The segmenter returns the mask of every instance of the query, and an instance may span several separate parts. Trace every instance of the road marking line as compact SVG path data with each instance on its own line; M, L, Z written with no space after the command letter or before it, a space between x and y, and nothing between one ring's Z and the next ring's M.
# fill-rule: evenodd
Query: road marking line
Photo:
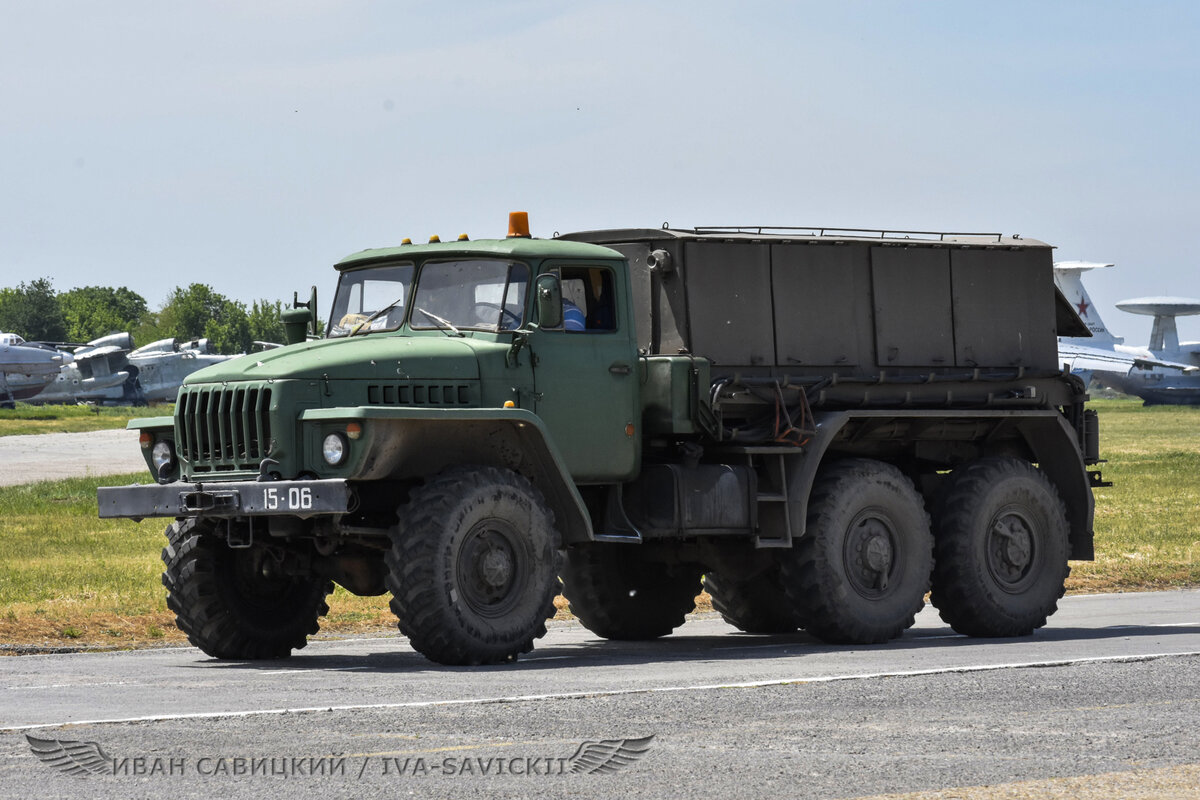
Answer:
M36 690L70 688L87 688L107 686L143 686L147 684L139 682L123 681L109 681L105 682L90 682L68 683L41 685L31 685L27 686L19 685L13 685L2 687L6 690L13 691L22 690Z
M713 651L743 651L769 649L782 649L813 645L807 641L778 644L760 645L747 645L709 648Z
M714 651L732 651L790 648L813 645L811 639L787 643L756 645L739 645L709 648ZM955 633L938 635L923 635L919 633L914 633L910 636L906 636L903 642L919 642L933 640L969 638L962 634Z
M915 641L940 640L945 639L969 638L964 634L960 634L954 633L952 634L931 635L927 636L917 635L912 638Z
M729 689L761 688L884 678L918 677L946 674L964 674L1012 669L1059 667L1103 663L1138 663L1173 657L1200 657L1200 651L1178 652L1052 660L949 667L919 670L799 677L748 682L583 691L526 695L366 704L340 705L234 711L223 711L87 720L79 720L0 727L0 733L72 726L226 718L244 718L260 716L342 711L388 710L578 699L646 694L689 692Z
M372 667L366 666L349 666L345 667L303 668L293 668L274 670L266 670L254 672L253 674L260 675L272 675L296 673L346 672L351 671L363 671L372 669Z

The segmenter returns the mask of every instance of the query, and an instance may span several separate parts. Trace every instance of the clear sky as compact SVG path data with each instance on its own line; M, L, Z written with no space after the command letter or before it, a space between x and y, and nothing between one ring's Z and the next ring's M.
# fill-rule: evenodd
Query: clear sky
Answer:
M0 2L0 287L48 276L59 291L82 285L129 286L157 307L173 287L199 281L239 300L280 299L316 283L328 302L335 278L329 264L354 250L440 236L502 237L509 210L528 210L535 234L612 226L805 225L1015 233L1055 244L1058 260L1114 261L1118 267L1084 278L1110 329L1134 343L1147 341L1151 320L1115 310L1118 299L1162 294L1200 297L1200 263L1193 238L1200 213L1200 2L695 2L318 2L311 0L176 2ZM1200 339L1200 317L1179 321L1183 338Z

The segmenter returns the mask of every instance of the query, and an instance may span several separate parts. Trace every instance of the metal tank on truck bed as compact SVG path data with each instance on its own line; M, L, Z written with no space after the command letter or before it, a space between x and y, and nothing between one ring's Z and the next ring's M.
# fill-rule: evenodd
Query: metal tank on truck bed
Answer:
M559 585L582 624L607 639L654 639L681 625L703 583L728 622L755 633L806 630L830 642L886 642L911 625L927 591L953 628L970 635L1023 636L1047 621L1063 591L1069 558L1091 558L1096 422L1081 384L1057 365L1056 336L1076 334L1081 323L1053 286L1050 246L1016 237L786 229L641 229L579 232L540 241L515 214L506 239L431 243L365 251L343 259L328 330L316 340L316 300L285 313L292 345L197 372L181 388L174 421L134 420L157 484L100 489L101 516L173 517L163 558L170 606L192 642L218 658L278 657L302 646L317 627L332 580L359 594L390 594L400 628L416 649L442 664L494 663L514 659L542 635Z

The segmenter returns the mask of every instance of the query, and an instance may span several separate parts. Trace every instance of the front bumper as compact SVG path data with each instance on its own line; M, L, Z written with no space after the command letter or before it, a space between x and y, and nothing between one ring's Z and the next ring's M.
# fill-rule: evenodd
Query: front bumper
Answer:
M347 513L352 501L352 491L347 481L339 479L284 481L177 482L166 484L99 487L97 493L100 518L199 517L220 518L255 516L284 516L304 518Z

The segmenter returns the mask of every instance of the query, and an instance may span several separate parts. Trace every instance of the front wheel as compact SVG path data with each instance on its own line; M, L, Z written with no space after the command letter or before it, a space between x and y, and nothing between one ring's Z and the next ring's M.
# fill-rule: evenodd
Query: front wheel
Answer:
M532 649L534 640L546 634L545 621L555 613L553 602L558 590L557 571L561 545L552 514L541 495L525 478L511 471L488 467L458 467L446 471L412 492L409 502L401 509L388 554L386 586L393 596L391 605L400 629L416 650L435 662L451 665L472 665L507 662Z
M1057 608L1068 574L1068 527L1065 507L1050 481L1030 463L1014 458L984 458L955 470L935 510L936 539L936 566L933 576L932 601L942 617L957 632L971 636L992 637L1025 636L1044 625Z
M333 588L332 583L319 577L287 575L282 568L282 562L266 545L258 544L248 548L232 548L216 534L212 523L191 519L174 522L166 529L167 545L161 553L166 568L161 579L168 592L167 604L189 641L212 657L223 659L279 659L306 645L308 637L319 630L319 618L329 612L325 599Z

